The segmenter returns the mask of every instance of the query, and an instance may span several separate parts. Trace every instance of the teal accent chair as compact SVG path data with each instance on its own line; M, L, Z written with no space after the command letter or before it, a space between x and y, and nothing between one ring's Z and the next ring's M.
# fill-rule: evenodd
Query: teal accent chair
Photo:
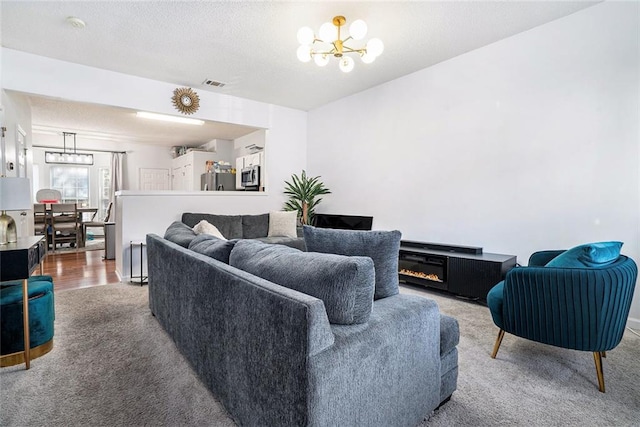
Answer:
M55 312L54 307L54 286L51 276L31 276L28 280L29 308L29 321L31 360L50 352L53 346ZM23 309L22 304L22 280L0 282L0 354L4 356L24 351ZM18 358L0 361L0 366L10 366L17 363L23 363Z
M505 332L530 340L563 348L592 352L595 361L599 390L605 392L602 357L606 357L606 352L616 347L621 341L628 317L638 273L636 262L622 254L611 264L601 267L568 268L544 267L548 262L564 251L541 251L531 255L528 266L510 270L503 281L494 286L487 295L487 303L496 326L500 329L491 357L496 357Z

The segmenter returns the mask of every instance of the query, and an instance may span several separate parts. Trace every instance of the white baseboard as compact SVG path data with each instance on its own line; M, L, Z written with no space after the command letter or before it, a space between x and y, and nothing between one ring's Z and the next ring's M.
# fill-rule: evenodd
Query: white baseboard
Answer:
M627 327L636 330L640 332L640 319L629 317L627 320Z

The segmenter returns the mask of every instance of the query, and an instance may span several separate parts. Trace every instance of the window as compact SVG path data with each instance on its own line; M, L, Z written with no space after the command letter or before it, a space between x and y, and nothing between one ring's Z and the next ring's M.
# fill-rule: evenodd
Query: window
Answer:
M51 188L61 191L62 197L62 203L76 203L80 206L89 206L89 168L83 167L61 166L55 166L50 168Z
M110 194L111 172L109 168L99 168L99 200L98 205L99 211L97 217L101 220L105 218L108 205L110 201ZM110 215L114 216L113 211Z

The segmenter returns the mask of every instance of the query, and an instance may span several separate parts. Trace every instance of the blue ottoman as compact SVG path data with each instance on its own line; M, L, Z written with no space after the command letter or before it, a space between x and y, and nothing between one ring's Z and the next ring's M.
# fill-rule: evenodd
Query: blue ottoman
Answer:
M34 359L48 353L53 347L54 323L55 318L53 284L51 276L32 276L28 279L29 299L29 323L30 359ZM4 356L24 351L23 327L22 280L5 282L0 283L0 355ZM0 366L4 367L24 363L23 352L0 360Z

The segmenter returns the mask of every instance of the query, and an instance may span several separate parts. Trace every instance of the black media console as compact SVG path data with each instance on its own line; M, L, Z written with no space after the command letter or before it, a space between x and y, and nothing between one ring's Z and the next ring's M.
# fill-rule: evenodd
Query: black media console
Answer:
M507 272L516 266L516 256L486 253L480 247L460 246L424 242L408 241L402 240L400 248L399 259L399 278L401 282L419 285L438 289L469 298L485 300L488 292L494 285L503 280Z

